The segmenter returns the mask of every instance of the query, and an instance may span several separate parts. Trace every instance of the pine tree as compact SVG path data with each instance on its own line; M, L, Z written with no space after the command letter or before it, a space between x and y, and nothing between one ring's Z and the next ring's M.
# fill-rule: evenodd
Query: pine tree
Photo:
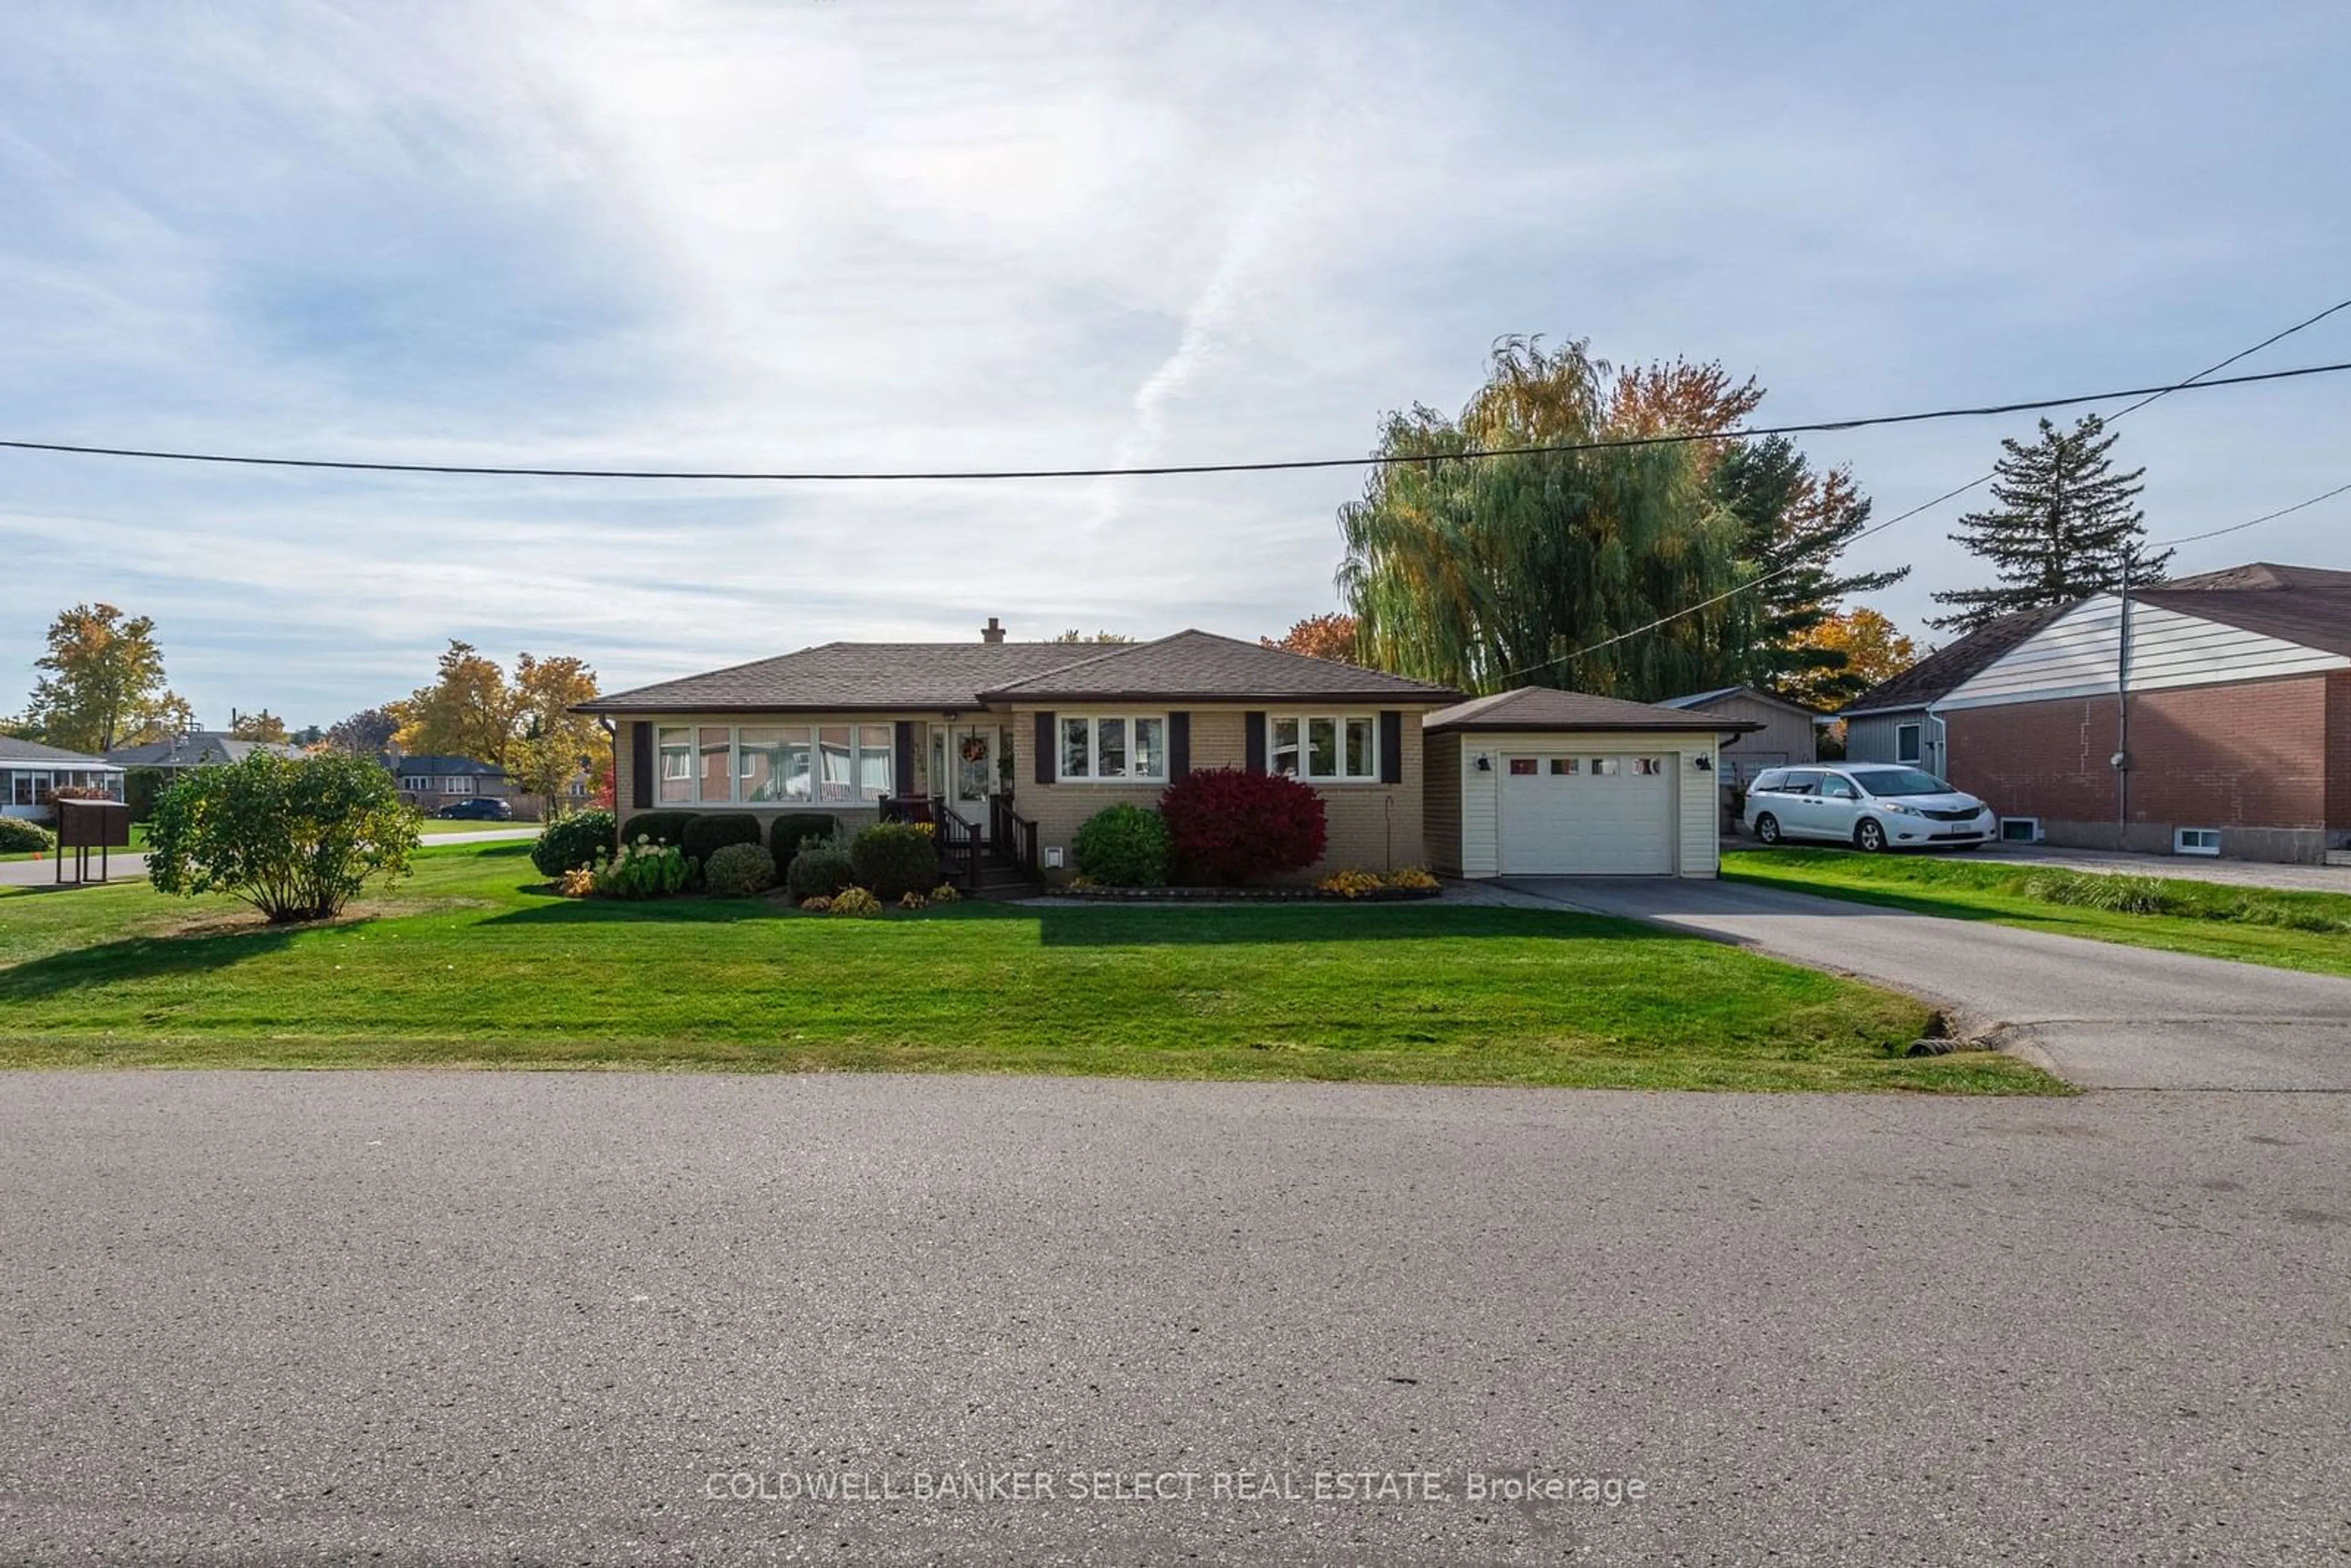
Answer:
M1992 587L1936 592L1933 597L1954 612L1928 623L1966 632L2015 612L2064 604L2120 587L2126 566L2133 583L2158 582L2172 553L2144 555L2144 514L2137 506L2144 468L2115 474L2109 454L2116 440L2093 414L2065 434L2043 418L2037 440L2029 445L2005 438L1991 489L1997 509L1966 515L1951 538L1991 563L1999 581Z
M1745 680L1788 695L1797 688L1842 689L1834 679L1843 671L1846 656L1837 646L1810 638L1847 595L1871 592L1904 580L1910 568L1841 575L1834 570L1836 557L1866 525L1872 506L1844 466L1816 475L1803 454L1783 435L1739 443L1725 451L1713 470L1709 483L1716 498L1741 521L1746 536L1741 556L1761 585L1754 591L1758 604Z

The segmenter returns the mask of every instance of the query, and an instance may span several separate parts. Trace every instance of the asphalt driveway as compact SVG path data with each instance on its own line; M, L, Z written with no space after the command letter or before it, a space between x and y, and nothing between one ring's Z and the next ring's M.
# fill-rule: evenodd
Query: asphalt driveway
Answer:
M0 1558L11 1563L1419 1563L2331 1562L2351 1546L2351 1099L2329 1095L2098 1095L2072 1100L1667 1094L828 1075L113 1072L0 1076ZM1469 1474L1643 1484L1639 1500L1471 1499ZM915 1479L1044 1472L1054 1494L924 1501ZM1343 1496L1337 1478L1433 1474L1434 1496ZM810 1500L808 1476L857 1479L858 1496Z
M1503 884L1520 893L1588 910L1646 920L1887 985L1942 1005L1970 1030L2012 1025L2021 1048L2074 1082L2098 1088L2351 1091L2351 980L1919 915L1778 889L1710 881L1664 879L1530 878Z

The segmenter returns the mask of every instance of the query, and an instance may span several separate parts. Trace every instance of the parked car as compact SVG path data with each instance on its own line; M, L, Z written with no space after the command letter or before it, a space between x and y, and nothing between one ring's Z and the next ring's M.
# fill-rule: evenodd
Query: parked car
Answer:
M438 818L451 820L471 820L504 821L512 820L512 809L507 800L487 797L476 797L454 802L438 809L434 814Z
M1845 843L1872 853L1892 847L1976 847L1998 836L1998 820L1987 803L1917 768L1898 765L1853 764L1771 768L1759 775L1749 788L1742 820L1748 831L1766 846L1796 838Z

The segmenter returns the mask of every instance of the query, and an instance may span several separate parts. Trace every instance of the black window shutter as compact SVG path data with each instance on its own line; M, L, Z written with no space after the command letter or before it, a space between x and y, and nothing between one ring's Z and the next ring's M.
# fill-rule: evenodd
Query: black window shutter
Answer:
M1261 710L1245 712L1245 770L1254 775L1267 772L1267 713Z
M1190 730L1188 711L1176 711L1169 714L1167 721L1167 773L1171 781L1186 777L1190 772Z
M1040 711L1035 715L1035 781L1042 786L1055 783L1056 774L1057 747L1055 717L1053 714Z
M1381 781L1387 784L1397 784L1403 782L1403 713L1399 710L1382 710L1379 716L1379 733Z
M911 721L901 720L894 723L894 753L892 794L903 796L911 791L914 776L914 724Z
M654 804L654 752L653 726L640 721L632 721L630 726L631 733L632 804L634 809L651 809Z

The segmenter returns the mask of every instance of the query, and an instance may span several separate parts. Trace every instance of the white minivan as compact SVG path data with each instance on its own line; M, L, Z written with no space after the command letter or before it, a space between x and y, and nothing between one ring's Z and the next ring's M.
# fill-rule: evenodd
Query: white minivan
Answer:
M1891 764L1840 764L1770 768L1758 775L1748 790L1742 819L1747 831L1766 846L1798 839L1845 843L1872 853L1892 847L1976 847L1998 835L1997 818L1986 803L1916 768Z

